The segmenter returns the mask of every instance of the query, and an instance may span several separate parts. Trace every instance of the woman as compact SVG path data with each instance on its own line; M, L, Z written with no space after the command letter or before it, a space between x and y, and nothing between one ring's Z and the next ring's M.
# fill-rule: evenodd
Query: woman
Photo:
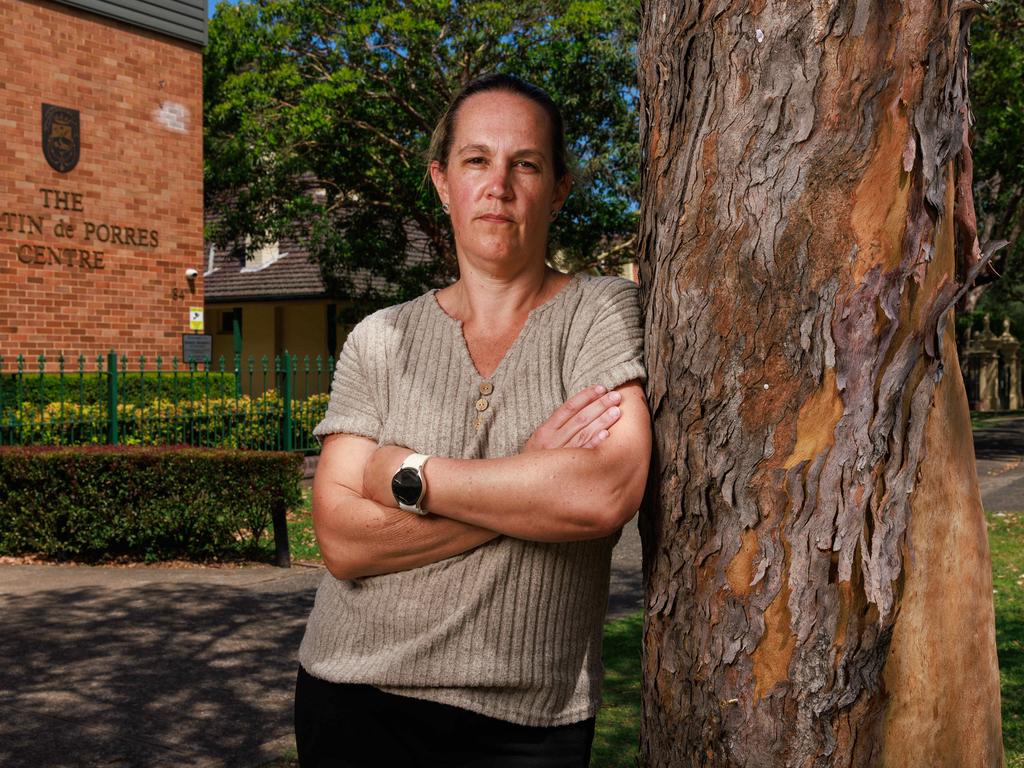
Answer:
M323 447L314 483L314 524L329 575L321 584L302 644L296 695L296 736L302 766L587 766L601 681L600 651L612 545L641 500L650 452L650 424L642 388L642 338L635 285L617 278L569 277L545 267L547 233L571 188L560 113L544 92L510 76L488 76L468 85L452 103L433 136L429 173L453 228L460 275L453 285L369 316L351 332L338 361L327 417L314 430Z

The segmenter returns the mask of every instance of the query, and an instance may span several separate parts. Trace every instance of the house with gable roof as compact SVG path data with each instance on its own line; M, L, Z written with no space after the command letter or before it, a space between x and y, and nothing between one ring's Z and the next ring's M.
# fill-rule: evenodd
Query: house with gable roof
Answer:
M309 367L309 392L328 392L331 375L328 360L337 358L348 332L353 328L353 302L329 294L322 279L319 265L311 258L307 247L297 240L283 239L260 248L249 260L237 254L229 247L220 248L207 241L203 276L205 332L212 336L212 370L219 371L222 357L225 371L231 371L237 354L242 361L242 392L259 394L262 390L262 362L265 357L272 373L275 358L288 354L298 359L296 385L302 394L307 358ZM391 286L382 278L364 273L354 275L355 289L361 291L368 287L387 294ZM423 236L411 231L411 246L406 258L410 263L427 257ZM250 359L253 366L252 387L248 376ZM318 355L321 375L317 378ZM208 220L216 215L207 211Z

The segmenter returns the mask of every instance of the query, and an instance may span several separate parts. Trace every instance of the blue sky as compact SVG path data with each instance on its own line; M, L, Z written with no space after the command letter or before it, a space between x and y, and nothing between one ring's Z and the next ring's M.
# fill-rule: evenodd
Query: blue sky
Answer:
M227 2L231 5L237 4L240 0L206 0L207 4L208 12L208 18L212 18L216 5L221 2Z

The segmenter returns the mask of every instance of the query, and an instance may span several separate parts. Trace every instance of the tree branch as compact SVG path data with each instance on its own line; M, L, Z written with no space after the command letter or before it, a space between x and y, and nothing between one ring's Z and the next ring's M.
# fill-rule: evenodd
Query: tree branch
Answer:
M409 163L408 156L410 152L409 148L394 139L383 132L375 126L362 120L342 117L341 121L352 126L366 131L374 135L397 151L403 163L408 167Z

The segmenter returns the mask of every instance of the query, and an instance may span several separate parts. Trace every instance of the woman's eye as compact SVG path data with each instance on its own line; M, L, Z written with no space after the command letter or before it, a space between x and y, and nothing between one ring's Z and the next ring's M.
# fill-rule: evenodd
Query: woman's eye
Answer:
M527 169L525 170L535 171L539 170L538 166L534 163L530 161L523 160L518 163L520 167Z

